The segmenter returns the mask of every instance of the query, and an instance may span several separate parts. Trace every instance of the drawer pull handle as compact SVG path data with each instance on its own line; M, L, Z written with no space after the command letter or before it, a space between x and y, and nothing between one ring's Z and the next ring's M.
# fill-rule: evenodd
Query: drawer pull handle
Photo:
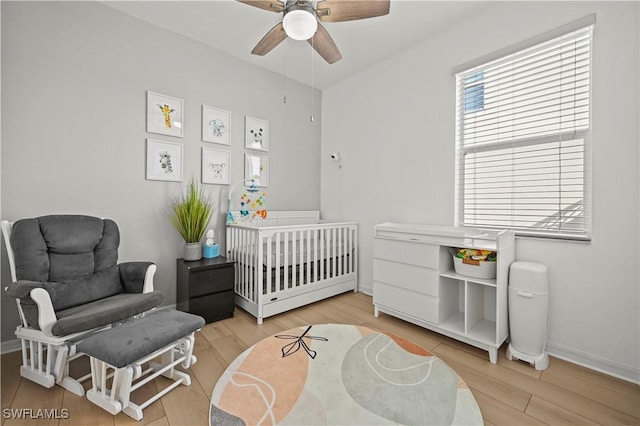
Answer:
M270 299L270 301L274 301L278 300L278 297L274 297Z

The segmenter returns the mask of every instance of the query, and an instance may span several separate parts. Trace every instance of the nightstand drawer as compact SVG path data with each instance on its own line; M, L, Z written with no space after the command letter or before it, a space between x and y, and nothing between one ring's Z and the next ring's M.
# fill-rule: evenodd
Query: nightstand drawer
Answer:
M234 269L231 264L230 267L226 267L211 269L200 271L192 271L190 275L190 297L196 297L223 291L233 290L234 286Z
M190 301L189 311L194 314L202 316L207 323L218 320L232 317L235 304L235 293L232 291L227 291L219 293L200 297L193 297Z

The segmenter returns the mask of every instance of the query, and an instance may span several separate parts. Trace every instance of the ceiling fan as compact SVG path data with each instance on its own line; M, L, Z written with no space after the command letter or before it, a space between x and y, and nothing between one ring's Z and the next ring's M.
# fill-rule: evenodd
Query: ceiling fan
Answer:
M342 58L337 46L327 31L318 21L325 22L338 22L370 18L389 14L390 0L328 0L318 1L314 8L313 1L303 0L287 0L286 3L278 0L237 0L243 3L272 12L283 13L283 20L271 29L259 42L250 53L262 56L269 52L288 37L297 40L307 40L316 51L331 65Z

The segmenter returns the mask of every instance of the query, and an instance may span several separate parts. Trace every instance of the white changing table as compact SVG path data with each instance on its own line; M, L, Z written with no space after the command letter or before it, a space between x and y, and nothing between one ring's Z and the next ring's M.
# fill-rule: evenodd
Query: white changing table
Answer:
M497 363L497 350L508 337L508 296L507 291L509 267L515 257L515 239L513 230L496 233L484 232L478 230L439 226L384 223L375 226L373 270L373 300L376 317L383 312L488 351L491 363ZM492 250L497 252L496 279L484 279L468 277L454 272L452 256L448 249L461 247Z

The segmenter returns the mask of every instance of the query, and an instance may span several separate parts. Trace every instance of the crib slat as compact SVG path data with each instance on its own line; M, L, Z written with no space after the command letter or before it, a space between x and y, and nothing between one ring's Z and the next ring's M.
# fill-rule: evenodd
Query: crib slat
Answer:
M305 285L305 271L307 267L308 259L308 252L307 248L308 242L308 230L306 231L300 231L301 236L300 247L300 258L299 279L299 285Z
M241 232L239 244L243 248L241 256L242 271L241 282L242 293L248 297L251 297L247 292L246 286L247 276L247 269L249 266L247 261L248 251L247 243L246 239L247 235L246 234L246 230L242 229Z
M240 293L247 297L249 296L246 293L244 288L245 278L245 264L244 249L242 251L244 234L241 229L238 229L237 241L236 241L238 253L237 251L237 257L239 261L238 269L239 271L239 285Z
M272 291L272 274L271 272L273 267L272 262L272 248L273 240L272 236L268 236L263 244L267 246L266 247L267 252L266 257L267 264L266 265L266 285L262 292L266 295L269 295ZM259 265L260 269L262 269L262 265ZM267 297L266 300L270 300Z
M288 257L289 249L289 233L285 231L283 234L284 245L283 250L283 278L283 287L279 290L283 290L288 287L289 280L288 273L289 255Z
M337 249L336 242L337 241L336 234L336 229L332 227L331 231L332 253L331 252L332 268L332 272L331 276L334 277L336 276L336 269L337 265L336 250Z
M338 276L342 275L343 271L342 265L343 257L342 259L343 249L343 245L342 247L343 239L343 228L341 227L337 229L337 244L336 242L337 250L337 274Z
M318 281L319 271L318 257L319 243L320 230L316 230L313 234L313 262L314 266L313 271L314 277L313 281L316 282Z
M260 304L260 300L262 297L263 292L262 288L262 275L263 271L261 266L264 258L264 247L262 244L262 235L259 230L252 230L251 234L253 235L251 242L253 249L254 255L252 259L251 266L253 269L251 276L251 290L253 293L256 301Z
M351 265L351 259L353 258L352 253L352 242L353 244L351 232L349 228L346 228L347 234L347 243L346 247L347 251L345 257L348 256L349 257L345 259L346 261L346 273L350 273L352 272Z
M297 258L297 232L293 230L291 240L292 244L291 251L291 281L288 288L292 288L296 286L296 266L298 261ZM284 271L287 273L287 270Z
M308 230L307 233L307 263L306 261L307 267L307 283L308 285L311 281L311 238L313 238L313 232L310 231L312 230Z
M252 274L254 251L253 253L252 234L247 228L243 231L244 237L243 246L246 246L244 263L245 265L244 291L252 299L250 300L255 300L255 296L251 284L251 278Z
M275 246L276 252L274 269L275 267L275 279L276 283L275 288L277 292L280 288L280 281L281 283L280 274L280 259L281 250L280 246L281 242L281 234L279 231L276 235L276 242ZM271 273L271 271L268 272Z
M321 280L325 279L326 259L327 258L325 250L325 242L326 238L327 230L324 229L319 232L321 232L320 243L320 274L319 279Z
M255 242L256 238L255 233L250 230L247 230L248 238L248 244L250 248L248 257L247 262L249 266L248 270L247 283L247 288L252 296L252 300L256 300L260 296L256 293L256 289L254 285L255 276L256 272L255 267L257 255L256 245Z

